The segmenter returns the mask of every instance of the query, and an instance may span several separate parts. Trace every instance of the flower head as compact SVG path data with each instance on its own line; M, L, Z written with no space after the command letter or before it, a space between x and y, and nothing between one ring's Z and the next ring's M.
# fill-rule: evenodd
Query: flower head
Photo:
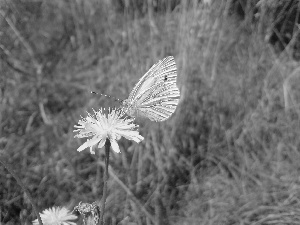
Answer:
M67 208L63 207L51 207L53 208L46 209L41 213L40 214L42 221L44 225L76 225L76 223L72 222L69 221L77 219L77 216L73 215ZM33 221L33 225L38 225L39 223L37 219Z
M134 119L131 119L124 116L125 112L120 109L109 109L107 115L102 111L106 111L101 108L99 111L94 111L94 115L88 114L87 118L83 118L77 123L80 124L73 127L78 128L73 131L79 133L74 137L78 138L93 137L89 139L76 150L81 151L89 147L92 154L95 154L93 147L94 145L98 144L98 148L102 148L104 145L107 139L109 139L113 150L119 154L120 150L117 142L122 136L127 139L132 140L138 143L139 142L144 139L136 130L138 126L132 123Z
M100 217L100 209L96 202L91 203L93 204L85 203L80 202L77 206L75 206L73 211L76 211L80 213L83 217L84 224L85 224L85 220L92 220L94 221L93 224L98 224ZM86 223L89 224L91 223Z

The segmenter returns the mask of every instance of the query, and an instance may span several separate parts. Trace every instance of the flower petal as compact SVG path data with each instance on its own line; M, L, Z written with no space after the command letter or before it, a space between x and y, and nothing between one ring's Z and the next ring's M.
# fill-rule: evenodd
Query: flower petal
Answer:
M110 139L111 145L112 148L114 152L119 153L120 153L119 145L118 144L114 139Z
M130 130L129 131L117 130L118 131L114 131L118 134L126 138L127 139L132 140L138 143L143 140L144 140L144 137L140 135L139 135L138 131Z
M96 144L100 141L101 141L101 138L100 138L96 136L96 139L95 137L92 139L88 140L77 149L78 153L79 152L87 148L88 147L90 147Z
M106 139L107 138L102 138L98 145L99 150L100 149L105 145Z
M92 145L90 148L90 153L94 155L95 155L95 151Z

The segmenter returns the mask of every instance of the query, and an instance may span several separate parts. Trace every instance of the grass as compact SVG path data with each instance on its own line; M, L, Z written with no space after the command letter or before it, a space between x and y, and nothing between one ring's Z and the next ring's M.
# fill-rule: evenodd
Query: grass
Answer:
M119 106L114 100L89 94L91 90L124 99L141 76L158 60L169 55L174 55L178 69L178 85L181 91L180 103L174 115L165 123L155 123L139 118L140 132L146 139L140 144L123 140L119 141L122 154L111 154L111 165L106 212L106 224L116 224L123 220L123 224L215 224L298 224L300 219L299 202L299 159L299 108L297 102L297 63L292 59L290 50L277 54L256 28L270 25L259 20L259 25L241 20L229 12L229 1L215 1L210 7L194 3L187 5L183 1L170 10L164 9L154 11L147 8L124 8L123 12L117 5L90 0L73 2L61 1L43 2L34 12L23 9L26 5L18 1L6 2L2 10L6 16L6 20L1 17L1 28L0 53L1 57L0 134L1 157L11 165L32 194L40 210L54 206L65 206L71 209L80 202L101 201L104 164L104 150L93 157L88 151L76 152L82 141L73 138L73 127L81 116L93 108ZM35 217L29 202L17 183L4 167L0 167L0 221L4 224L30 224Z

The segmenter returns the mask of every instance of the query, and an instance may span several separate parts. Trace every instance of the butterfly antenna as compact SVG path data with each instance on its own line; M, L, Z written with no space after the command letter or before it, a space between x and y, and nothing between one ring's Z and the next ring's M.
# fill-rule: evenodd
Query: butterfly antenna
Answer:
M93 91L90 92L93 94L95 94L103 96L114 99L114 100L119 102L122 103L123 101L123 100L116 98L116 97L104 94L95 92Z

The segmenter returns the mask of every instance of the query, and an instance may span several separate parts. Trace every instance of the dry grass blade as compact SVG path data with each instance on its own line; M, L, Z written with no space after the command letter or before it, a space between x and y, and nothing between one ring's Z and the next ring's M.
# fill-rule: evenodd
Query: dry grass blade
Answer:
M147 218L151 220L152 223L155 223L155 219L148 211L144 206L134 195L130 190L117 176L114 171L110 166L108 171L110 175L120 186L128 195L131 200L133 200L133 201L139 208L147 217ZM104 166L103 164L102 166Z

